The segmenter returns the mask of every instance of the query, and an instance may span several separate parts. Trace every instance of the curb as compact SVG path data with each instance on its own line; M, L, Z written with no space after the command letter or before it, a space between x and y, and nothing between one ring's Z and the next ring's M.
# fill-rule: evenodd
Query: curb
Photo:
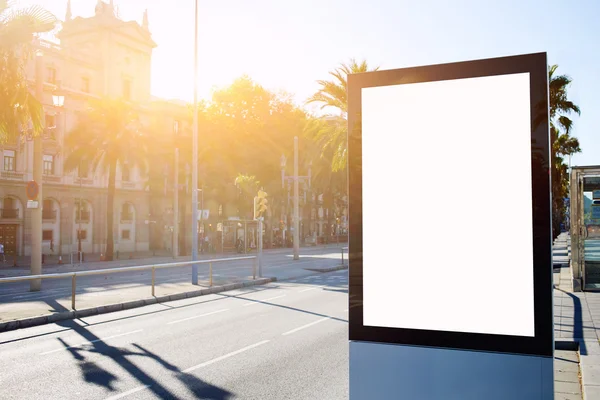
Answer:
M341 265L339 266L327 268L303 268L306 270L310 271L319 272L323 273L336 271L340 270L344 270L348 269L348 265ZM296 279L294 278L289 278L292 279Z
M327 272L331 272L341 270L348 269L347 265L343 266L340 266L323 269L304 269L309 271L323 273ZM279 282L283 281L287 281L300 279L313 275L306 273L308 274L299 275L291 277L283 278L278 278L275 280Z
M580 346L580 342L576 339L574 340L555 340L555 350L557 350L578 351Z
M251 281L230 284L185 292L181 292L169 295L148 298L94 307L85 309L66 311L45 315L26 318L4 322L0 322L0 332L4 332L53 323L60 321L79 318L142 307L148 305L167 302L238 289L246 287L262 285L277 281L277 277L262 278Z

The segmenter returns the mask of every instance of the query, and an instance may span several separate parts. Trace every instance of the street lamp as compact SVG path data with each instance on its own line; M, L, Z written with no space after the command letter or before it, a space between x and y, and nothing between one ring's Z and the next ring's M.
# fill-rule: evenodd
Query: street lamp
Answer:
M193 125L192 166L192 254L192 261L198 260L198 231L197 227L198 213L198 125L198 49L198 0L195 0L195 16L194 43L194 72ZM198 264L192 265L192 284L198 285Z
M294 172L293 176L286 176L285 173L286 159L284 154L281 158L282 178L282 187L285 187L285 182L286 178L292 181L294 186L293 187L294 192L293 199L293 224L294 260L299 260L299 182L302 180L307 180L310 189L311 179L311 169L312 163L309 164L308 176L298 176L298 138L297 135L294 139Z
M174 164L174 218L173 249L173 258L176 258L179 254L179 234L178 236L179 230L179 152L178 143L179 123L176 119L173 122L173 131L175 147Z
M57 89L54 92L52 96L53 105L57 108L62 109L63 119L63 125L62 129L63 133L63 138L66 134L66 111L63 109L65 97L63 93L60 89L60 82ZM58 243L59 247L58 251L60 256L62 256L62 245L61 234L59 231L59 238ZM59 222L59 228L60 226L60 220Z

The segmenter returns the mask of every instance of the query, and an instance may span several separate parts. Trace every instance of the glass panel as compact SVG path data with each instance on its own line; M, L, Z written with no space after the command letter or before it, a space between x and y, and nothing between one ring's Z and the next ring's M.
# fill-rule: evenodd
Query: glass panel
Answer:
M600 189L598 178L592 177L584 177L583 200L583 222L584 226L583 233L583 251L585 278L585 289L600 289L600 198L593 200L593 191Z

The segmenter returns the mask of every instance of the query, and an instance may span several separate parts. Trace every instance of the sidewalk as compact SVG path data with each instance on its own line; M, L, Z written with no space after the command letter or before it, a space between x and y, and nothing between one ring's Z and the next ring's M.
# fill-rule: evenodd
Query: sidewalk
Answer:
M554 273L554 305L555 341L559 349L569 347L573 344L578 344L579 348L578 352L579 358L581 386L584 399L600 399L600 343L599 339L600 325L600 293L586 292L573 292L570 265L570 236L566 233L562 233L555 241L553 251L555 268ZM574 390L576 385L565 385L558 381L558 375L555 379L557 387L560 386L569 390ZM558 355L555 355L555 366L557 362Z

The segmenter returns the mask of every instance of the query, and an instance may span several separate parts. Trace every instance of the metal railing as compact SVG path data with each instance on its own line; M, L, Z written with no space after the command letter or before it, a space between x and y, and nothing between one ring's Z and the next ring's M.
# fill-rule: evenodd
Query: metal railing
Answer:
M344 260L344 251L348 251L348 247L342 247L341 250L341 255L342 265L345 265ZM350 256L346 257L349 258L349 257Z
M180 262L151 265L111 268L100 270L79 271L75 272L34 275L0 278L0 284L5 283L12 283L26 281L49 279L65 279L70 277L72 281L71 298L71 308L76 311L76 287L77 277L108 274L115 273L121 273L133 271L148 270L152 270L151 289L151 295L155 296L156 269L161 269L195 265L196 264L209 264L209 287L212 287L213 281L213 270L212 265L213 263L254 259L252 270L253 280L256 279L257 263L257 256L245 256L243 257L235 257L216 259L203 260Z

